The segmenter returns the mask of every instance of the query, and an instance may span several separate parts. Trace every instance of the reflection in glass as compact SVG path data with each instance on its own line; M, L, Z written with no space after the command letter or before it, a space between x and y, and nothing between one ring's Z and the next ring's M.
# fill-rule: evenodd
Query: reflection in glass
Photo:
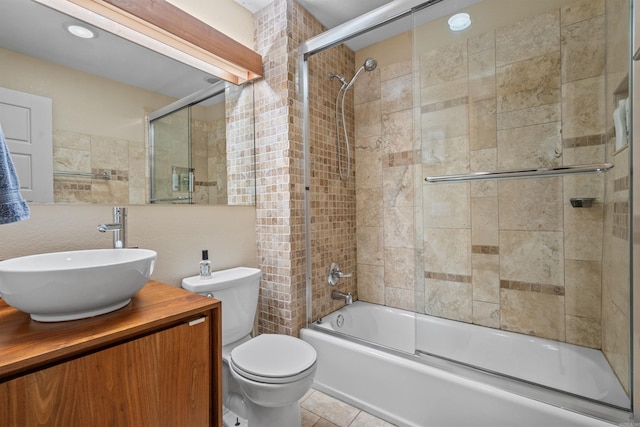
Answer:
M151 194L150 203L192 203L193 185L193 173L191 157L191 142L190 107L188 107L152 121L152 143Z
M150 161L150 203L157 203L219 205L255 205L255 174L253 114L253 88L251 84L240 86L218 84L184 98L149 115Z

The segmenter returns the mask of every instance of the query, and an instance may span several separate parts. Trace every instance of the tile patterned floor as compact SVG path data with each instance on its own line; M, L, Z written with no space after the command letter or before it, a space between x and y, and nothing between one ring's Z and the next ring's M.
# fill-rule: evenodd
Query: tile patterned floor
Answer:
M393 427L393 425L321 392L311 389L300 401L301 412L302 416L302 427Z

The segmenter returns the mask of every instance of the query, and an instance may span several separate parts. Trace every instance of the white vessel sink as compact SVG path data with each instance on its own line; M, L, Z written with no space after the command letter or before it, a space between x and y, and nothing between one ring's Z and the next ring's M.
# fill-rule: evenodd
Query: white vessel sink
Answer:
M32 319L44 322L66 321L90 317L114 311L128 304L132 296L146 284L155 266L157 255L155 251L143 249L98 249L40 254L10 259L0 262L0 296L6 303L19 310L29 313Z

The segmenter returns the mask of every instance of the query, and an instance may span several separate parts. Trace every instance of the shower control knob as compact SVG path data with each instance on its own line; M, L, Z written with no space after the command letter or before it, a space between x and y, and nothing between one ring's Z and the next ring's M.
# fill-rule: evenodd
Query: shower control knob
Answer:
M352 273L346 274L341 272L338 263L332 262L328 270L327 277L327 281L330 286L334 286L338 283L339 279L344 278L352 277Z

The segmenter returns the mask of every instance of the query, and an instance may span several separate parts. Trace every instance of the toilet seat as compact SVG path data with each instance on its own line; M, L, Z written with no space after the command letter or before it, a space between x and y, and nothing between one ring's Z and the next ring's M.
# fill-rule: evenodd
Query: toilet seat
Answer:
M314 348L309 344L297 338L285 335L273 334L263 334L248 341L233 349L230 356L230 365L235 372L245 378L263 383L278 384L293 382L312 374L315 370L317 354Z

